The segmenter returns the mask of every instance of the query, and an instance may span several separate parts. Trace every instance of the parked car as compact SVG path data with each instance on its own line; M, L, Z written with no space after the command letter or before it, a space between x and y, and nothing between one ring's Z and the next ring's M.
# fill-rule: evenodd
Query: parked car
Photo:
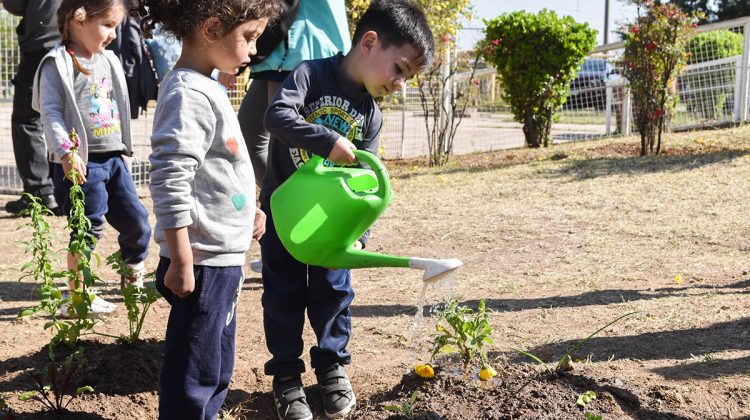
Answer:
M602 58L585 58L583 63L578 71L575 79L571 82L569 95L564 107L571 109L595 108L598 110L604 110L606 106L606 85L618 84L622 78L614 65Z

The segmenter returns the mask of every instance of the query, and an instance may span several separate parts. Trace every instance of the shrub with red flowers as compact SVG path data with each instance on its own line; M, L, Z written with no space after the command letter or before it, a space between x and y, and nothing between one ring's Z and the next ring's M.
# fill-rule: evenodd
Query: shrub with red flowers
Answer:
M510 105L515 120L522 123L527 147L549 146L550 130L554 113L561 108L568 95L570 83L583 59L594 48L596 31L584 23L579 23L569 16L560 17L554 12L545 9L536 14L519 11L504 14L486 22L485 37L479 46L484 58L495 66L503 84L504 98Z
M678 99L675 90L677 76L684 67L689 55L686 45L699 16L687 14L672 4L658 4L652 0L633 0L637 7L637 15L634 21L625 25L621 31L625 39L625 51L619 63L623 74L628 80L633 102L634 121L641 138L641 156L660 153L662 133L665 129Z

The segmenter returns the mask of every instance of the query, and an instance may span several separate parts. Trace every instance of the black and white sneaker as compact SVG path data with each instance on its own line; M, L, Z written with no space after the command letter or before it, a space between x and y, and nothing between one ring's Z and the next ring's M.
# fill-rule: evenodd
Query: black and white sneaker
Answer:
M281 377L275 376L273 380L273 391L276 405L276 409L279 419L284 420L312 420L313 416L306 398L300 376L297 375Z
M349 379L343 367L339 363L324 369L316 369L316 376L321 389L325 414L328 418L333 419L343 418L349 414L356 403L356 399Z

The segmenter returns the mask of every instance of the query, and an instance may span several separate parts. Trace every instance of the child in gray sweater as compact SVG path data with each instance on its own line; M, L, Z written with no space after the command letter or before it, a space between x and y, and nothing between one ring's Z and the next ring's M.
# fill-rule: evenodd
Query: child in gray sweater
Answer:
M231 0L220 2L209 0L139 0L142 23L147 32L160 22L162 29L183 41L181 56L161 85L153 123L150 188L156 220L155 239L160 245L160 261L156 275L157 288L171 305L165 340L165 357L161 376L159 418L164 419L215 419L226 396L233 369L236 322L236 306L244 277L242 269L252 238L259 239L264 233L265 214L255 207L255 182L252 167L237 119L227 96L210 74L215 69L232 74L256 52L255 42L263 31L269 18L278 13L279 7L275 0Z

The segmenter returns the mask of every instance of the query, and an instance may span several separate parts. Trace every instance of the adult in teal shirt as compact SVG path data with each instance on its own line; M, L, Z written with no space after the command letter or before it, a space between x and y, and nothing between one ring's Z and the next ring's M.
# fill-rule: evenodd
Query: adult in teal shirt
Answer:
M297 14L289 30L286 42L281 42L265 60L250 68L252 81L239 109L238 114L240 125L252 162L257 185L261 187L267 166L269 132L263 127L263 120L268 105L288 74L302 61L330 57L340 52L346 54L351 47L351 43L344 0L300 0Z

